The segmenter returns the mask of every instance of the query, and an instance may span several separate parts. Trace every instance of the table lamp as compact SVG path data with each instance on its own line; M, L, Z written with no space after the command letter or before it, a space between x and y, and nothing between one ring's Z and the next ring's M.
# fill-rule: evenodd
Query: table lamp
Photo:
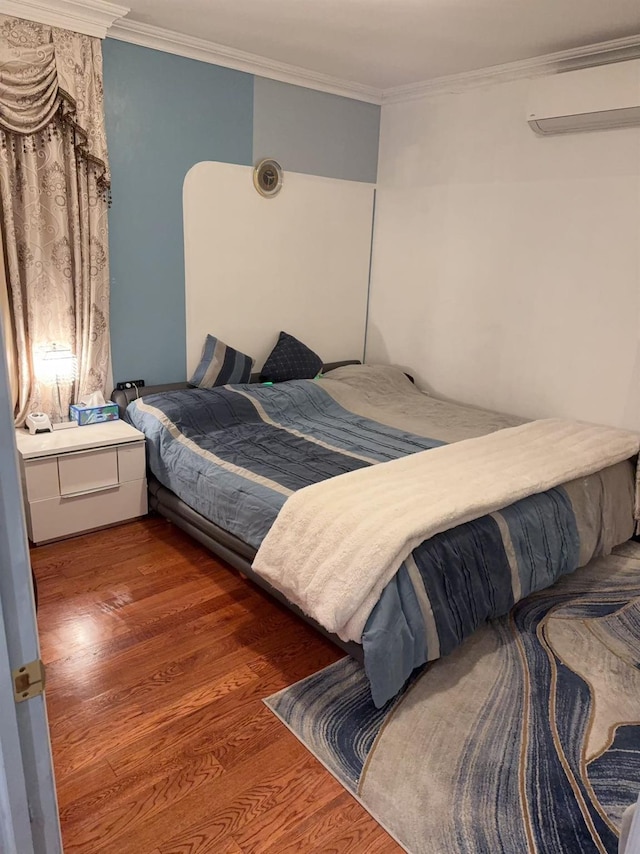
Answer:
M73 383L76 378L77 370L77 359L69 346L52 343L42 348L38 353L37 378L42 384L56 388L57 408L57 417L52 418L52 426L54 430L64 428L77 426L77 421L68 419L63 413L60 390L61 384L67 385Z

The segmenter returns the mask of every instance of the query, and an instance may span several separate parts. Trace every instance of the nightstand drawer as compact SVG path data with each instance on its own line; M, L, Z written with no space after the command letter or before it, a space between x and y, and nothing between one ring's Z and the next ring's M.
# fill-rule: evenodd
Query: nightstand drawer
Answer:
M117 450L118 456L118 470L119 482L122 483L143 478L146 476L145 441L119 446Z
M24 478L27 500L32 501L41 500L58 496L60 492L59 484L57 458L54 457L27 461L24 466Z
M58 467L60 490L62 496L80 495L118 485L118 448L95 449L58 456Z
M30 503L28 509L28 528L29 538L35 543L40 543L79 533L145 515L147 511L147 490L146 479L126 483L75 497L58 497Z

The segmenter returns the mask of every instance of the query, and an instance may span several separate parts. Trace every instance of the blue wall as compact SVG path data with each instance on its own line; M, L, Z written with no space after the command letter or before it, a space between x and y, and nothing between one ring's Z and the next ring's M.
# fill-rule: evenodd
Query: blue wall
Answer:
M193 165L202 161L218 161L249 165L261 157L272 156L287 170L367 182L376 181L380 107L258 77L107 38L103 43L106 121L112 179L112 206L110 214L111 336L114 381L143 378L147 384L185 380L186 374L184 255L182 190L185 176Z
M376 183L380 118L380 106L259 77L255 77L254 102L253 148L254 162L264 157L275 157L284 170L371 183Z
M196 162L214 160L250 165L252 158L253 107L253 76L107 38L103 43L106 121L112 179L112 207L109 218L110 240L112 356L114 381L142 378L149 384L184 380L186 372L182 188L185 175Z

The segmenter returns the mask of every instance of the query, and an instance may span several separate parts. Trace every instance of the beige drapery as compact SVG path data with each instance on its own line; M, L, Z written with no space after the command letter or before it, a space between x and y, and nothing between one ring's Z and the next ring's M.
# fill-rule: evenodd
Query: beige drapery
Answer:
M18 377L13 328L12 313L10 307L6 271L6 259L1 228L0 230L0 312L5 344L7 348L7 368L9 380L12 404L15 410L18 397Z
M109 292L107 211L109 178L104 121L101 44L99 39L19 19L0 15L0 195L18 376L17 424L21 424L29 411L39 409L57 414L59 393L64 414L70 402L87 393L105 389L109 357L108 316ZM38 380L42 355L53 346L70 347L77 359L77 380L52 386Z

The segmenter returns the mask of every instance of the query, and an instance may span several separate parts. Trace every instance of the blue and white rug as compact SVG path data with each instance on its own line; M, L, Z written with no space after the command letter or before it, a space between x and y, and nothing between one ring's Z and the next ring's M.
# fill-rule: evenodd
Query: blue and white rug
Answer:
M576 854L616 852L622 813L640 792L640 546L630 543L517 605L509 616L486 625L453 653L426 669L401 696L379 711L372 704L362 668L349 657L267 699L267 705L362 804L412 854Z

